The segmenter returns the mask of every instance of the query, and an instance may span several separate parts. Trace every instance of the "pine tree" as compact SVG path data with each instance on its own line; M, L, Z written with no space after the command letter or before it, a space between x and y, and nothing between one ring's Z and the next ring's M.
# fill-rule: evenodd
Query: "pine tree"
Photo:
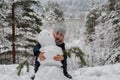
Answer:
M17 74L20 76L21 73L23 68L24 68L25 65L26 67L26 71L29 72L29 64L28 60L27 60L23 61L23 62L18 65L20 66L17 66L17 70L18 70Z
M10 39L11 35L8 39L7 36L8 36L12 33L9 32L11 32L11 28L12 28L10 25L11 20L10 22L11 18L10 20L9 15L11 15L11 10L12 6L11 8L12 1L11 0L8 4L7 1L3 0L1 0L0 3L0 38L1 44L0 42L1 48L0 46L1 53L4 53L2 54L7 53L11 53L11 43Z
M40 32L41 29L40 29L42 25L41 16L42 13L41 4L39 1L27 0L18 0L14 2L15 6L15 21L16 25L14 26L16 26L15 30L16 30L15 34L16 38L15 45L16 43L16 50L17 56L21 55L22 53L23 55L26 50L29 53L33 54L32 51L33 46L37 43L36 38L36 34ZM11 48L4 52L3 50L4 54L5 52L7 53L9 53L7 52L12 53L11 47L12 39L12 22L11 24L12 20L12 2L14 1L10 0L7 4L7 1L3 0L0 3L0 10L1 14L0 16L1 20L0 18L0 23L2 31L1 33L4 35L2 35L2 39L3 39L5 43L10 43L7 45L3 44L2 48L3 47L8 47L8 48L10 47ZM8 42L5 42L6 41Z
M119 33L120 35L120 24L119 26L120 18L120 5L119 7L120 0L108 0L108 3L103 5L100 7L95 8L90 11L89 12L88 17L87 15L86 30L87 35L86 36L87 46L89 45L89 49L90 47L91 49L90 53L93 53L89 56L91 56L88 61L92 63L94 66L94 64L97 65L111 64L112 63L120 62L120 60L119 56L120 56L119 50L120 46L119 43L120 45L120 41L119 37L120 39ZM94 57L95 56L97 57Z
M18 29L16 33L17 40L16 41L18 50L20 48L21 48L25 49L21 51L25 52L24 51L26 50L29 51L30 54L31 52L30 48L31 50L32 48L36 43L36 39L35 41L36 34L40 32L40 27L42 24L41 19L41 15L38 14L40 13L37 13L33 7L36 6L38 9L41 8L40 4L39 2L26 0L25 1L21 0L23 1L17 2L15 3L16 7L15 14L16 12L16 24L17 24L16 26ZM18 11L21 10L23 11Z
M55 27L53 26L57 24L58 27L60 23L60 26L62 24L64 20L64 15L61 7L58 3L57 5L57 2L49 1L48 2L46 8L45 6L43 10L44 10L42 15L43 21L43 25L44 23L43 27L48 26L52 27L50 28Z
M75 56L79 58L81 62L82 65L87 65L87 63L84 57L85 57L85 55L79 47L71 47L71 48L63 52L68 56L71 57L71 54L75 54Z

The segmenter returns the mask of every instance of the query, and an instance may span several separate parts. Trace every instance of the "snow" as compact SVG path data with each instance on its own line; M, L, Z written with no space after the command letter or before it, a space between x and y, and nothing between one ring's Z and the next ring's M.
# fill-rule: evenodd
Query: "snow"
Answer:
M38 80L42 78L42 80L70 80L64 76L63 72L61 67L53 66L41 66L35 75L36 76L34 80ZM45 72L46 72L46 73L45 74Z
M50 45L56 45L55 42L55 40L52 34L51 32L50 34L50 32L46 30L43 30L37 35L38 37L37 41L42 45L40 46L44 47Z
M101 13L102 16L106 16L107 14L104 12Z
M75 80L119 80L120 78L120 71L119 67L120 69L120 65L119 63L117 64L112 65L100 66L94 67L80 68L76 70L72 71L74 70L70 71L70 72L72 75L74 79ZM10 65L0 65L0 80L32 80L29 78L33 75L34 71L33 68L34 70L33 66L30 66L30 72L26 72L26 68L25 66L22 70L22 72L20 76L17 75L17 71L16 67L19 65L15 64L12 64ZM47 73L47 71L46 69L44 73ZM56 75L57 76L59 74L61 74L59 73L57 74ZM42 78L39 79L43 80ZM54 77L55 74L53 74ZM49 74L48 76L50 77Z
M17 75L17 71L16 67L19 66L17 64L14 64L10 65L0 65L0 80L30 80L30 78L33 72L33 67L30 66L30 72L28 72L30 73L26 72L26 67L24 67L20 76Z
M62 49L57 46L48 46L41 48L40 51L46 53L44 54L46 58L45 60L40 62L42 65L53 65L62 66L61 62L60 62L53 60L53 57L57 55L57 54L62 55L63 54Z
M100 66L102 67L98 66L100 67L93 67L93 68L91 67L87 68L83 68L75 71L74 74L76 77L75 76L76 80L119 80L120 78L120 68L119 70L120 64L115 64L113 65Z
M110 41L111 39L112 41L112 36L115 36L113 32L114 32L114 29L112 29L112 25L114 27L112 24L108 24L110 23L114 20L119 19L114 16L119 15L115 13L117 12L112 11L114 12L109 13L112 15L107 16L115 19L111 20L113 19L111 19L107 21L103 24L100 24L95 27L96 31L95 36L93 35L94 38L96 38L92 45L86 45L85 47L84 37L83 32L85 28L83 28L86 21L82 20L82 15L80 16L81 17L81 21L78 20L76 21L71 19L67 24L67 20L65 19L66 20L67 27L69 27L67 35L66 42L70 42L67 44L67 48L69 48L72 46L77 46L81 48L86 54L90 54L88 58L87 56L88 62L88 63L92 65L92 66L97 65L99 65L101 62L101 60L105 60L109 55L107 54L110 54L110 50L107 48L111 46ZM75 62L75 59L71 58L73 59L72 61L73 63L70 62L68 67L75 66L77 66L78 67L70 70L71 69L67 68L71 71L69 71L72 75L74 79L75 80L111 80L119 80L120 78L120 69L119 71L120 64L111 65L103 66L94 67L82 68L78 69L79 66L77 62ZM31 75L34 73L33 66L29 69L32 70L28 73L27 74L26 69L23 69L21 76L17 76L17 71L16 69L17 65L0 65L0 80L30 80ZM65 3L64 4L60 6L65 7L64 13L67 14L66 16L65 14L65 18L68 16L75 16L76 17L74 18L79 18L79 17L74 15L78 15L79 14L83 11L77 11L80 9L86 9L86 10L88 9L84 7L85 4L80 7L78 7L79 5L79 3L76 5L74 5L76 1L77 1L78 2L79 0L75 0L75 1L71 0L72 5L66 3L67 0L59 0L59 4ZM112 56L110 61L115 59L113 58L116 57L119 53L119 51L120 49L119 49L115 51L116 54ZM6 31L4 32L11 33L11 31L9 28L4 30ZM108 14L105 12L103 12L102 11L101 16L105 16ZM58 71L61 75L61 70L57 68L55 67L52 69L56 70L58 69ZM43 3L47 3L47 0L42 0ZM3 25L7 26L9 24L7 23L3 23ZM44 71L42 73L44 72L47 73L47 71L44 67ZM82 14L84 14L85 16L88 15L83 13L87 13L88 12L83 12ZM12 12L9 10L7 10L7 13ZM105 38L105 40L100 39L98 38ZM10 0L3 0L7 2ZM87 0L81 0L82 1L89 1ZM23 50L23 48L19 48L18 51L19 49ZM91 15L92 18L95 15ZM97 19L101 19L103 17L101 17ZM2 16L5 17L3 14L2 12ZM23 18L30 19L26 17L25 17ZM79 30L80 30L78 33L76 32ZM73 20L74 21L76 22L74 24ZM120 22L117 24L120 25ZM38 11L39 13L42 11ZM109 61L106 63L110 63ZM22 11L18 12L21 13L21 12ZM52 19L50 18L49 18L47 19ZM49 77L51 76L49 75L48 75ZM70 34L73 33L75 34ZM99 47L102 46L104 47ZM14 0L16 1L18 0ZM80 3L82 3L81 1ZM89 4L88 2L87 4ZM78 6L76 7L74 6ZM46 17L48 17L47 15ZM21 31L20 33L22 33ZM18 9L19 11L19 8ZM75 13L77 14L74 14ZM92 50L94 51L91 51ZM112 51L111 52L112 54ZM76 69L78 70L75 70Z

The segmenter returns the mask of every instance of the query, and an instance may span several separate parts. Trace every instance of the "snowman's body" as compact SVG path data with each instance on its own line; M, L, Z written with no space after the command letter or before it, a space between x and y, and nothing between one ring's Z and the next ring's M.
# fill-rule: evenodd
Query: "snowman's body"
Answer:
M41 46L40 51L46 53L43 55L47 58L43 61L41 61L39 60L41 65L40 66L36 74L35 75L35 79L33 80L66 80L68 79L64 76L63 72L63 69L60 67L62 66L61 62L57 61L56 61L52 58L58 54L61 55L63 55L62 49L60 47L56 46L55 41L53 36L49 31L45 30L44 30L42 31L41 31L38 37L38 42L39 42Z

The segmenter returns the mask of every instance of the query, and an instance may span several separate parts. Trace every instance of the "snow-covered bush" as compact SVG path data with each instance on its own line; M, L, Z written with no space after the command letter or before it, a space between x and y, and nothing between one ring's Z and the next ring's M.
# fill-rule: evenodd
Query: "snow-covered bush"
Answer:
M88 52L91 58L87 58L90 59L87 61L90 61L90 65L101 65L113 63L119 62L119 57L120 53L119 48L120 50L120 35L119 37L120 31L120 16L119 5L118 5L120 2L119 0L108 0L108 3L102 6L97 8L94 10L93 10L89 12L93 14L90 15L88 15L89 17L87 17L88 19L87 19L88 21L86 22L91 22L90 25L93 22L89 19L90 16L91 17L91 15L94 17L95 17L95 20L92 21L96 23L94 24L96 25L92 25L93 26L89 28L89 26L91 25L85 27L87 27L86 33L88 33L86 37L87 48L88 46L90 49L90 51ZM96 14L93 13L97 13L98 15L97 17ZM89 31L91 32L89 35ZM87 41L89 39L91 40ZM89 24L89 23L85 23L88 24Z

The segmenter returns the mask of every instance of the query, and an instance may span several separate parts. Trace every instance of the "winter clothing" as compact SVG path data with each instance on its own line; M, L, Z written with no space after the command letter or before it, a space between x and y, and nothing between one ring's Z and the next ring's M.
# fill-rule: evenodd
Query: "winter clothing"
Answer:
M55 33L60 32L64 35L66 34L66 31L64 27L55 27L54 30Z

